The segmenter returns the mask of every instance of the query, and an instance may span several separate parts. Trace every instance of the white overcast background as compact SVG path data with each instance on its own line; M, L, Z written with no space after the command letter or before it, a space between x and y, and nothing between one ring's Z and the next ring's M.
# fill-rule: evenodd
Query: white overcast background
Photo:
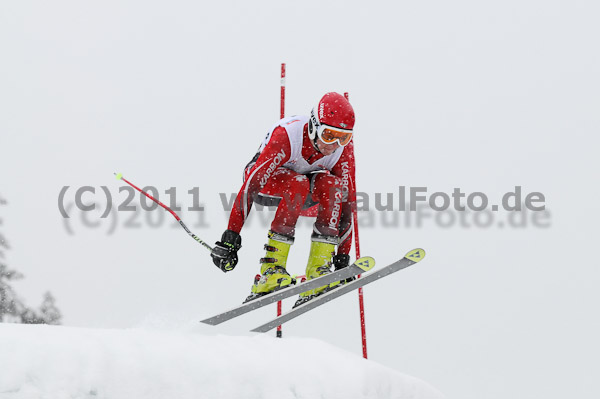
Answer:
M213 265L207 251L172 224L168 212L159 228L150 227L144 211L134 220L140 228L124 227L131 214L119 211L115 231L108 235L111 218L99 220L105 202L100 186L109 188L116 206L126 198L112 172L121 172L135 184L164 190L175 186L181 206L193 206L188 190L199 186L200 202L206 206L204 226L196 227L199 213L182 211L182 217L196 234L213 244L226 227L227 215L223 212L218 193L238 192L242 170L279 114L279 71L282 61L288 66L286 114L304 114L328 91L349 92L357 117L355 133L358 190L370 193L395 193L399 186L428 186L429 192L480 191L490 195L490 205L515 186L544 193L549 214L545 227L438 227L430 218L420 226L384 227L381 222L361 228L361 253L375 257L381 267L419 246L428 251L425 261L364 289L370 359L426 381L453 399L599 398L600 274L597 253L600 103L599 4L592 1L342 1L170 1L2 1L0 8L0 194L9 204L0 207L0 232L12 244L5 261L26 276L14 286L30 307L38 305L45 290L53 292L67 325L106 328L194 326L200 334L243 335L275 314L273 306L218 327L196 326L197 321L239 303L248 293L261 256L267 228L256 220L242 230L243 244L237 269L225 275ZM284 326L284 336L315 337L356 353L361 353L357 294L350 294ZM57 206L61 187L70 186L64 202L72 202L76 188L94 185L98 193L84 195L85 202L98 201L100 210L84 215L99 227L84 227L80 212L71 207L70 235ZM289 262L290 272L303 274L310 241L309 222L302 222Z

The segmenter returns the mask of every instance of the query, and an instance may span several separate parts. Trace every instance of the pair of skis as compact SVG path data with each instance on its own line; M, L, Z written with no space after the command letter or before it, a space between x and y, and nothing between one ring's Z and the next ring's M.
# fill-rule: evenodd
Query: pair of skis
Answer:
M283 289L248 302L228 311L201 321L207 324L216 325L279 300L337 282L371 270L375 264L375 260L370 257L362 257L349 267L345 268L298 285ZM385 267L376 272L369 273L365 276L349 283L341 284L332 290L318 296L280 316L252 330L256 332L265 332L299 316L304 313L358 288L419 262L425 255L425 251L421 249L414 249L406 254L404 258ZM208 250L212 250L212 247L191 232L175 212L167 206L146 192L124 178L121 173L115 173L116 178L123 181L171 213L189 235Z
M227 311L201 321L210 325L216 325L272 303L286 298L349 278L370 271L375 265L375 260L371 257L362 257L351 265L345 268L306 282L279 290L267 295L258 298ZM419 248L410 251L401 259L376 271L367 274L356 280L340 285L333 289L314 298L303 304L296 307L276 318L252 330L254 332L266 332L311 310L345 294L412 265L423 259L425 255L425 251Z
M370 270L374 267L375 263L374 259L370 257L359 258L353 265L343 269L298 285L286 288L256 299L228 311L202 321L207 324L216 325L279 300L343 280ZM425 251L421 249L414 249L406 254L404 258L385 267L376 272L369 273L364 277L345 284L341 284L336 288L318 296L280 316L252 330L256 332L265 332L317 307L358 288L419 262L425 255ZM171 213L189 235L208 250L212 250L212 247L191 232L175 212L167 206L146 192L124 178L121 173L115 173L117 179L123 181Z

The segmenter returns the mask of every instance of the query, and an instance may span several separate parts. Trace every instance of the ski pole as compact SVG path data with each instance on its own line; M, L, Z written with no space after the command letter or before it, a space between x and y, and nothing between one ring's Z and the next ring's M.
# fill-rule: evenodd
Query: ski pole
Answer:
M150 195L127 180L123 176L121 173L114 173L114 174L118 180L122 180L129 185L162 207L167 211L172 214L182 227L192 238L203 246L210 251L212 251L212 247L202 240L197 236L191 232L175 212L161 202Z

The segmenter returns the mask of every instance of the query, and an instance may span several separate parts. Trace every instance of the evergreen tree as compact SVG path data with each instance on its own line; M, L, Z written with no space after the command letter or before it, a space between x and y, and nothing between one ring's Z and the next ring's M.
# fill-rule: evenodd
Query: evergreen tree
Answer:
M16 280L22 278L21 274L13 270L8 269L4 263L0 263L0 321L17 321L18 318L24 307L23 305L10 285L10 281Z
M29 324L60 324L61 318L61 314L55 304L55 300L50 292L45 293L43 301L38 310L31 309L26 306L18 296L10 284L13 281L23 278L22 274L14 270L9 269L5 261L5 251L11 247L0 231L0 322L28 323ZM5 205L6 201L0 197L0 206ZM2 219L0 219L0 225L2 225Z
M39 309L39 314L44 325L45 324L60 324L61 318L62 316L59 310L56 306L54 296L49 292L44 293L44 298L42 304Z

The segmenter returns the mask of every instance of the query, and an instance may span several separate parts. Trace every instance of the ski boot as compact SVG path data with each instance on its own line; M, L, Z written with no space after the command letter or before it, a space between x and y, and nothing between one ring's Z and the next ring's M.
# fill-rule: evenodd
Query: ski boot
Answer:
M244 303L288 286L293 284L297 281L286 271L286 263L290 247L294 240L293 237L290 237L269 231L268 236L268 242L264 247L266 251L266 256L260 259L261 267L261 275L256 276L251 290L251 294L245 299Z
M309 258L306 270L306 278L309 280L331 273L330 265L331 265L332 257L335 252L335 246L337 243L337 237L332 237L313 234ZM327 291L337 286L340 282L337 282L301 293L298 299L294 304L294 308Z

